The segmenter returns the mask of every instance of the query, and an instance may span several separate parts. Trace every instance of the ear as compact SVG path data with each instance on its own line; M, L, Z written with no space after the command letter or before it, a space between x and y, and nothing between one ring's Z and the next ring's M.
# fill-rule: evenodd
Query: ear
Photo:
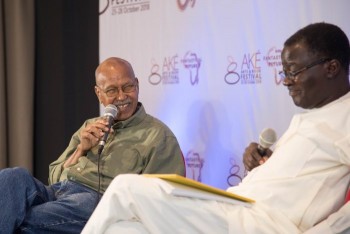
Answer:
M94 87L95 93L98 99L100 104L102 104L101 95L100 89L96 86Z
M138 91L139 89L139 83L138 78L135 77L136 82L137 86Z
M341 69L341 65L339 61L337 59L334 59L330 60L327 64L326 62L327 66L327 78L330 79L335 79L339 73Z

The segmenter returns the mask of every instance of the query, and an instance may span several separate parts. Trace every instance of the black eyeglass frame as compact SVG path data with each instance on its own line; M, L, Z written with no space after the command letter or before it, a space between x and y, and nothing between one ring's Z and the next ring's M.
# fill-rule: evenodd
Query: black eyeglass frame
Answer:
M295 81L297 75L298 75L302 72L307 70L315 66L326 62L331 60L333 59L329 58L325 57L327 58L322 58L313 62L308 65L301 68L295 71L290 71L288 72L284 71L284 70L279 72L280 77L284 80L286 78L288 78L292 80L293 81Z

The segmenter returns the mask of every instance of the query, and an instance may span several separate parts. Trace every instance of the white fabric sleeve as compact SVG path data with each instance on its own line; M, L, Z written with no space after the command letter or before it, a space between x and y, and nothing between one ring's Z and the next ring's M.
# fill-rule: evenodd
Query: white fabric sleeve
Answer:
M341 162L347 164L345 165L350 165L350 135L347 135L347 136L339 140L334 143L338 151L338 153L340 157Z
M348 202L336 212L332 214L325 220L305 232L304 234L346 234L350 233L350 202Z

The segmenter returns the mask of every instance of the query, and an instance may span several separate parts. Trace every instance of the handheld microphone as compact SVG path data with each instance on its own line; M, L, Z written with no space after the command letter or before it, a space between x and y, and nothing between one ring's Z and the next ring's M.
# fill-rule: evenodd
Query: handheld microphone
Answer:
M266 153L267 149L275 143L277 139L277 137L276 133L273 129L269 128L265 128L261 133L259 136L259 140L258 149L257 149L260 155L262 156L266 155Z
M118 110L116 106L111 104L110 104L105 107L105 112L103 116L107 118L108 122L108 131L105 132L103 138L100 140L99 145L98 154L100 155L102 151L107 140L110 129L114 121L114 120L118 113Z

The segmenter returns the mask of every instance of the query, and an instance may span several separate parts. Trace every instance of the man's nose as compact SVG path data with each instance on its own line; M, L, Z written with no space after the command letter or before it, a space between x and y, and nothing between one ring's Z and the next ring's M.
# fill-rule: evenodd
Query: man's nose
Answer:
M294 80L292 79L288 76L286 76L283 80L283 85L285 86L289 86L294 83Z
M124 100L126 97L126 93L125 93L120 89L119 88L117 95L116 96L117 100Z

